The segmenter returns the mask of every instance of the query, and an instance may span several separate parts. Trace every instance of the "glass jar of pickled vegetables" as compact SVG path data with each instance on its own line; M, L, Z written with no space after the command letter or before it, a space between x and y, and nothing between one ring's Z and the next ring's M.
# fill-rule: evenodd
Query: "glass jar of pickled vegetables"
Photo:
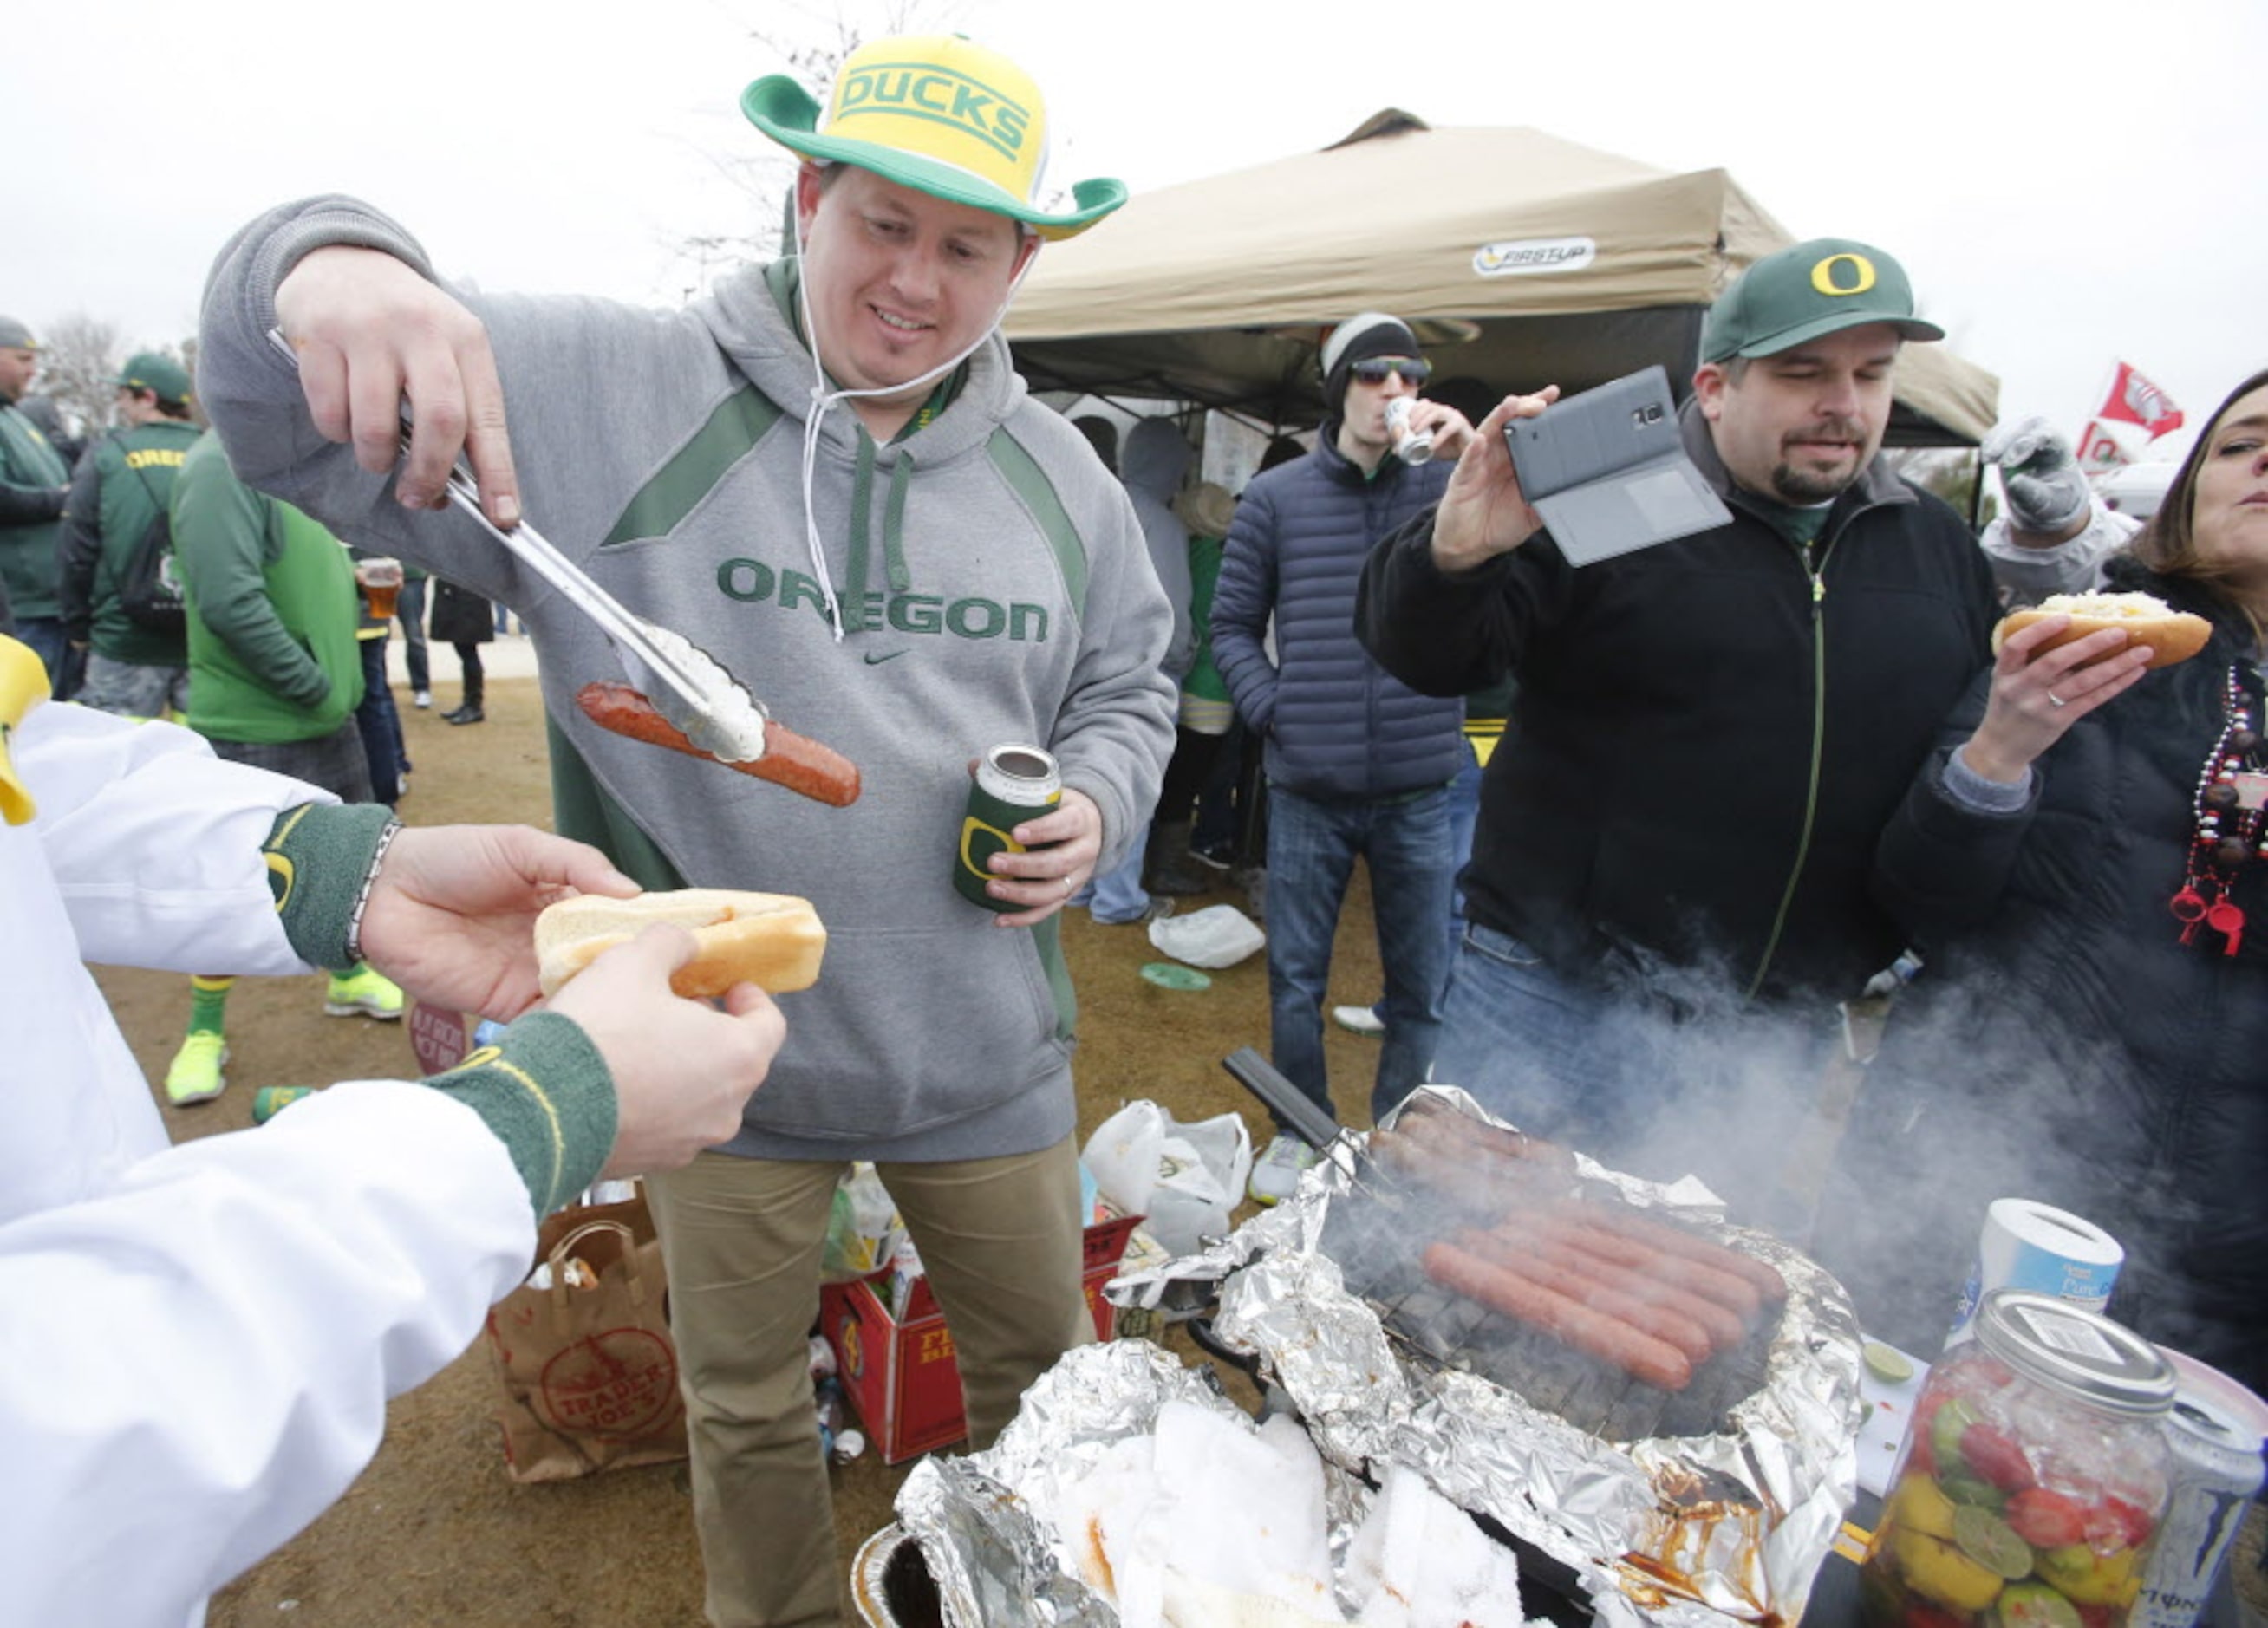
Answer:
M2173 1367L2153 1344L2108 1319L2049 1295L2005 1289L1988 1295L1977 1313L1975 1337L1933 1366L1917 1404L1860 1580L1861 1613L1870 1628L2122 1628L2141 1587L2144 1557L2167 1506L2169 1466L2161 1424L2176 1392Z

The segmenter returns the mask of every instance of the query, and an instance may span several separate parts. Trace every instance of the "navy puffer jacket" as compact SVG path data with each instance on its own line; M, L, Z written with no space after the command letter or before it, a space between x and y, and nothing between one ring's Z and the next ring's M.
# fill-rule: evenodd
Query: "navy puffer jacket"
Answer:
M1439 499L1454 466L1445 461L1411 468L1389 456L1371 478L1336 450L1336 421L1325 424L1314 452L1254 477L1238 504L1226 547L1211 619L1215 659L1241 717L1263 737L1270 784L1318 799L1354 800L1400 795L1449 782L1462 765L1462 701L1423 696L1387 674L1358 642L1353 627L1355 598L1365 559L1376 541ZM1275 618L1275 659L1263 645L1271 613Z

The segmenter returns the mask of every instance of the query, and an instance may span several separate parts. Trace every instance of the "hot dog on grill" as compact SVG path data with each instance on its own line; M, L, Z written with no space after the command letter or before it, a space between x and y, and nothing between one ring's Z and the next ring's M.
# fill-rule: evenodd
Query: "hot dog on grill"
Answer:
M1542 1249L1527 1248L1501 1234L1466 1229L1455 1234L1451 1242L1477 1257L1511 1271L1672 1346L1697 1366L1708 1360L1717 1348L1704 1325L1662 1304L1617 1288L1595 1273L1572 1269Z
M1755 1286L1731 1272L1660 1249L1596 1223L1598 1212L1605 1206L1571 1206L1554 1219L1567 1229L1565 1238L1590 1252L1711 1300L1732 1312L1745 1324L1752 1324L1761 1314L1762 1300Z
M600 681L585 684L575 696L579 709L598 726L627 737L715 762L837 807L855 802L860 792L860 771L842 755L770 719L764 726L765 750L760 758L741 762L721 759L696 746L642 693L624 683Z
M1714 1350L1734 1350L1744 1341L1748 1330L1736 1314L1716 1302L1582 1248L1580 1229L1551 1227L1546 1222L1522 1235L1515 1231L1522 1224L1516 1219L1500 1229L1505 1236L1515 1236L1540 1259L1641 1300L1684 1316L1705 1330Z
M1742 1278L1764 1298L1777 1302L1787 1299L1787 1286L1777 1270L1763 1261L1624 1206L1602 1204L1585 1206L1583 1219L1639 1243L1651 1245L1657 1250Z
M1659 1389L1681 1391L1692 1380L1691 1362L1670 1344L1506 1268L1482 1259L1448 1243L1436 1242L1426 1247L1422 1259L1427 1278L1454 1293L1534 1327L1569 1347L1593 1355Z

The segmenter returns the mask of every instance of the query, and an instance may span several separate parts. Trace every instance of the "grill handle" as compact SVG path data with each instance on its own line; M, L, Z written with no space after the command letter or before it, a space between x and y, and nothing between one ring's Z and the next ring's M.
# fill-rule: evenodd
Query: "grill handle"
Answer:
M1222 1060L1222 1066L1278 1116L1296 1136L1321 1153L1328 1150L1345 1134L1331 1113L1309 1099L1287 1078L1268 1063L1254 1048L1242 1047Z

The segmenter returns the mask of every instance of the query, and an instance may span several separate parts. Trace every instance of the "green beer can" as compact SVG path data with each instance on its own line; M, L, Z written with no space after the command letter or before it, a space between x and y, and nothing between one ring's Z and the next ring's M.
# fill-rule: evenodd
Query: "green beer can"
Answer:
M1021 852L1027 850L1011 836L1018 823L1057 807L1062 796L1058 765L1051 754L1036 746L1012 742L990 748L979 761L960 833L954 880L957 890L968 901L997 913L1027 908L989 895L985 886L994 874L987 868L990 857L998 851Z

